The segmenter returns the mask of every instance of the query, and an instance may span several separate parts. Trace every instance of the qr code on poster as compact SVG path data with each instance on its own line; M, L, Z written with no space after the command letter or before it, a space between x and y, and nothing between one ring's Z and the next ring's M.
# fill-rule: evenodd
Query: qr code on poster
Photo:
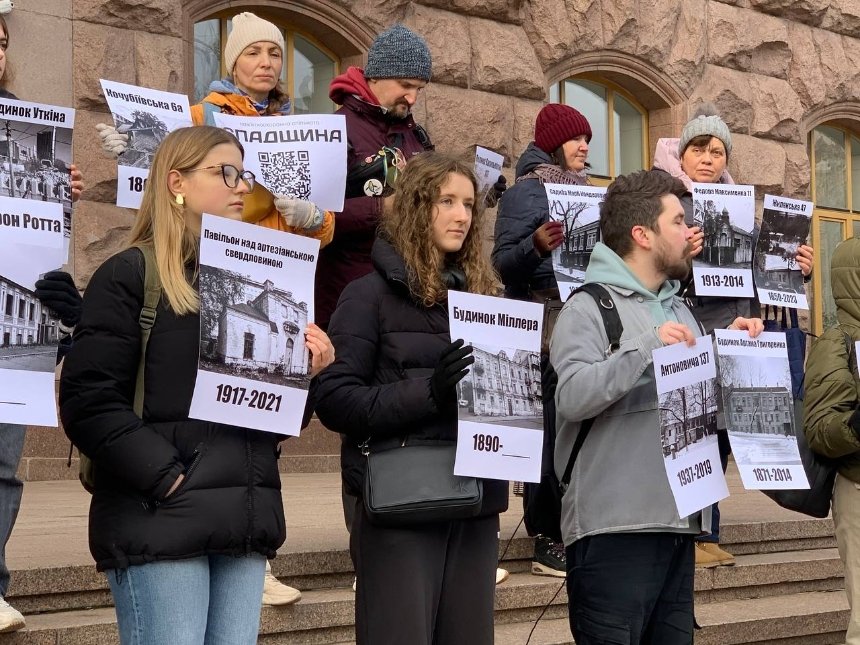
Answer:
M288 195L298 199L309 199L311 188L310 166L309 153L305 151L283 151L281 152L258 152L258 158L262 176L261 181L273 194Z

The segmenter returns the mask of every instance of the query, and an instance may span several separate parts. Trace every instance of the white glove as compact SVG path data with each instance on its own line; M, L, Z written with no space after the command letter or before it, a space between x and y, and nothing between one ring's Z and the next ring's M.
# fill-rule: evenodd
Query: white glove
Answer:
M297 199L284 195L275 195L274 204L276 208L283 217L286 224L294 228L310 230L316 230L322 225L324 218L323 212L312 202L305 200Z
M14 7L14 3L10 0L0 0L0 14L7 14L11 12Z
M115 127L104 123L100 123L95 126L98 132L102 142L102 149L110 158L116 158L128 148L128 134L122 134L118 133Z

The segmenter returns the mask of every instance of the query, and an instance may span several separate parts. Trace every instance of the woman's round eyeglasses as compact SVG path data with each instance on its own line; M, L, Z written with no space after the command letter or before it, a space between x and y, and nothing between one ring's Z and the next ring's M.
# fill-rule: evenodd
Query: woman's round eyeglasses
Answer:
M242 171L230 164L219 164L210 166L190 169L183 172L192 172L200 170L204 170L220 168L225 185L230 188L236 188L240 180L245 183L249 190L253 190L255 184L256 178L253 172L247 170Z

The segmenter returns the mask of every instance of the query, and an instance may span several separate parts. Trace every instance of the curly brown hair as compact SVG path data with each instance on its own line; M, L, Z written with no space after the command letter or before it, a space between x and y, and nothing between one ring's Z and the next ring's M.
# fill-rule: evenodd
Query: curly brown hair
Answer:
M498 295L501 290L501 283L484 250L480 235L484 213L483 205L478 198L478 181L470 166L451 156L436 152L425 152L411 158L398 179L393 207L383 214L380 226L380 235L389 242L402 257L409 273L410 288L417 300L428 307L447 300L447 289L442 279L442 270L446 264L458 266L465 275L467 292L485 295ZM471 224L460 251L444 255L432 241L432 223L436 204L443 185L451 174L461 174L471 182L477 200L473 209Z

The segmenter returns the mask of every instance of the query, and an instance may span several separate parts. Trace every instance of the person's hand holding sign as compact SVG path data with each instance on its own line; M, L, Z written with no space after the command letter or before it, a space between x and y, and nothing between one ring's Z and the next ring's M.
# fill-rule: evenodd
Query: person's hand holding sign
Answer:
M657 334L663 345L672 345L680 342L684 342L691 347L695 344L696 340L695 336L688 326L683 324L672 321L667 321L657 329Z
M311 367L310 374L311 378L315 377L323 369L332 363L335 358L335 350L329 338L325 332L314 323L310 323L305 330L306 345L311 353Z

